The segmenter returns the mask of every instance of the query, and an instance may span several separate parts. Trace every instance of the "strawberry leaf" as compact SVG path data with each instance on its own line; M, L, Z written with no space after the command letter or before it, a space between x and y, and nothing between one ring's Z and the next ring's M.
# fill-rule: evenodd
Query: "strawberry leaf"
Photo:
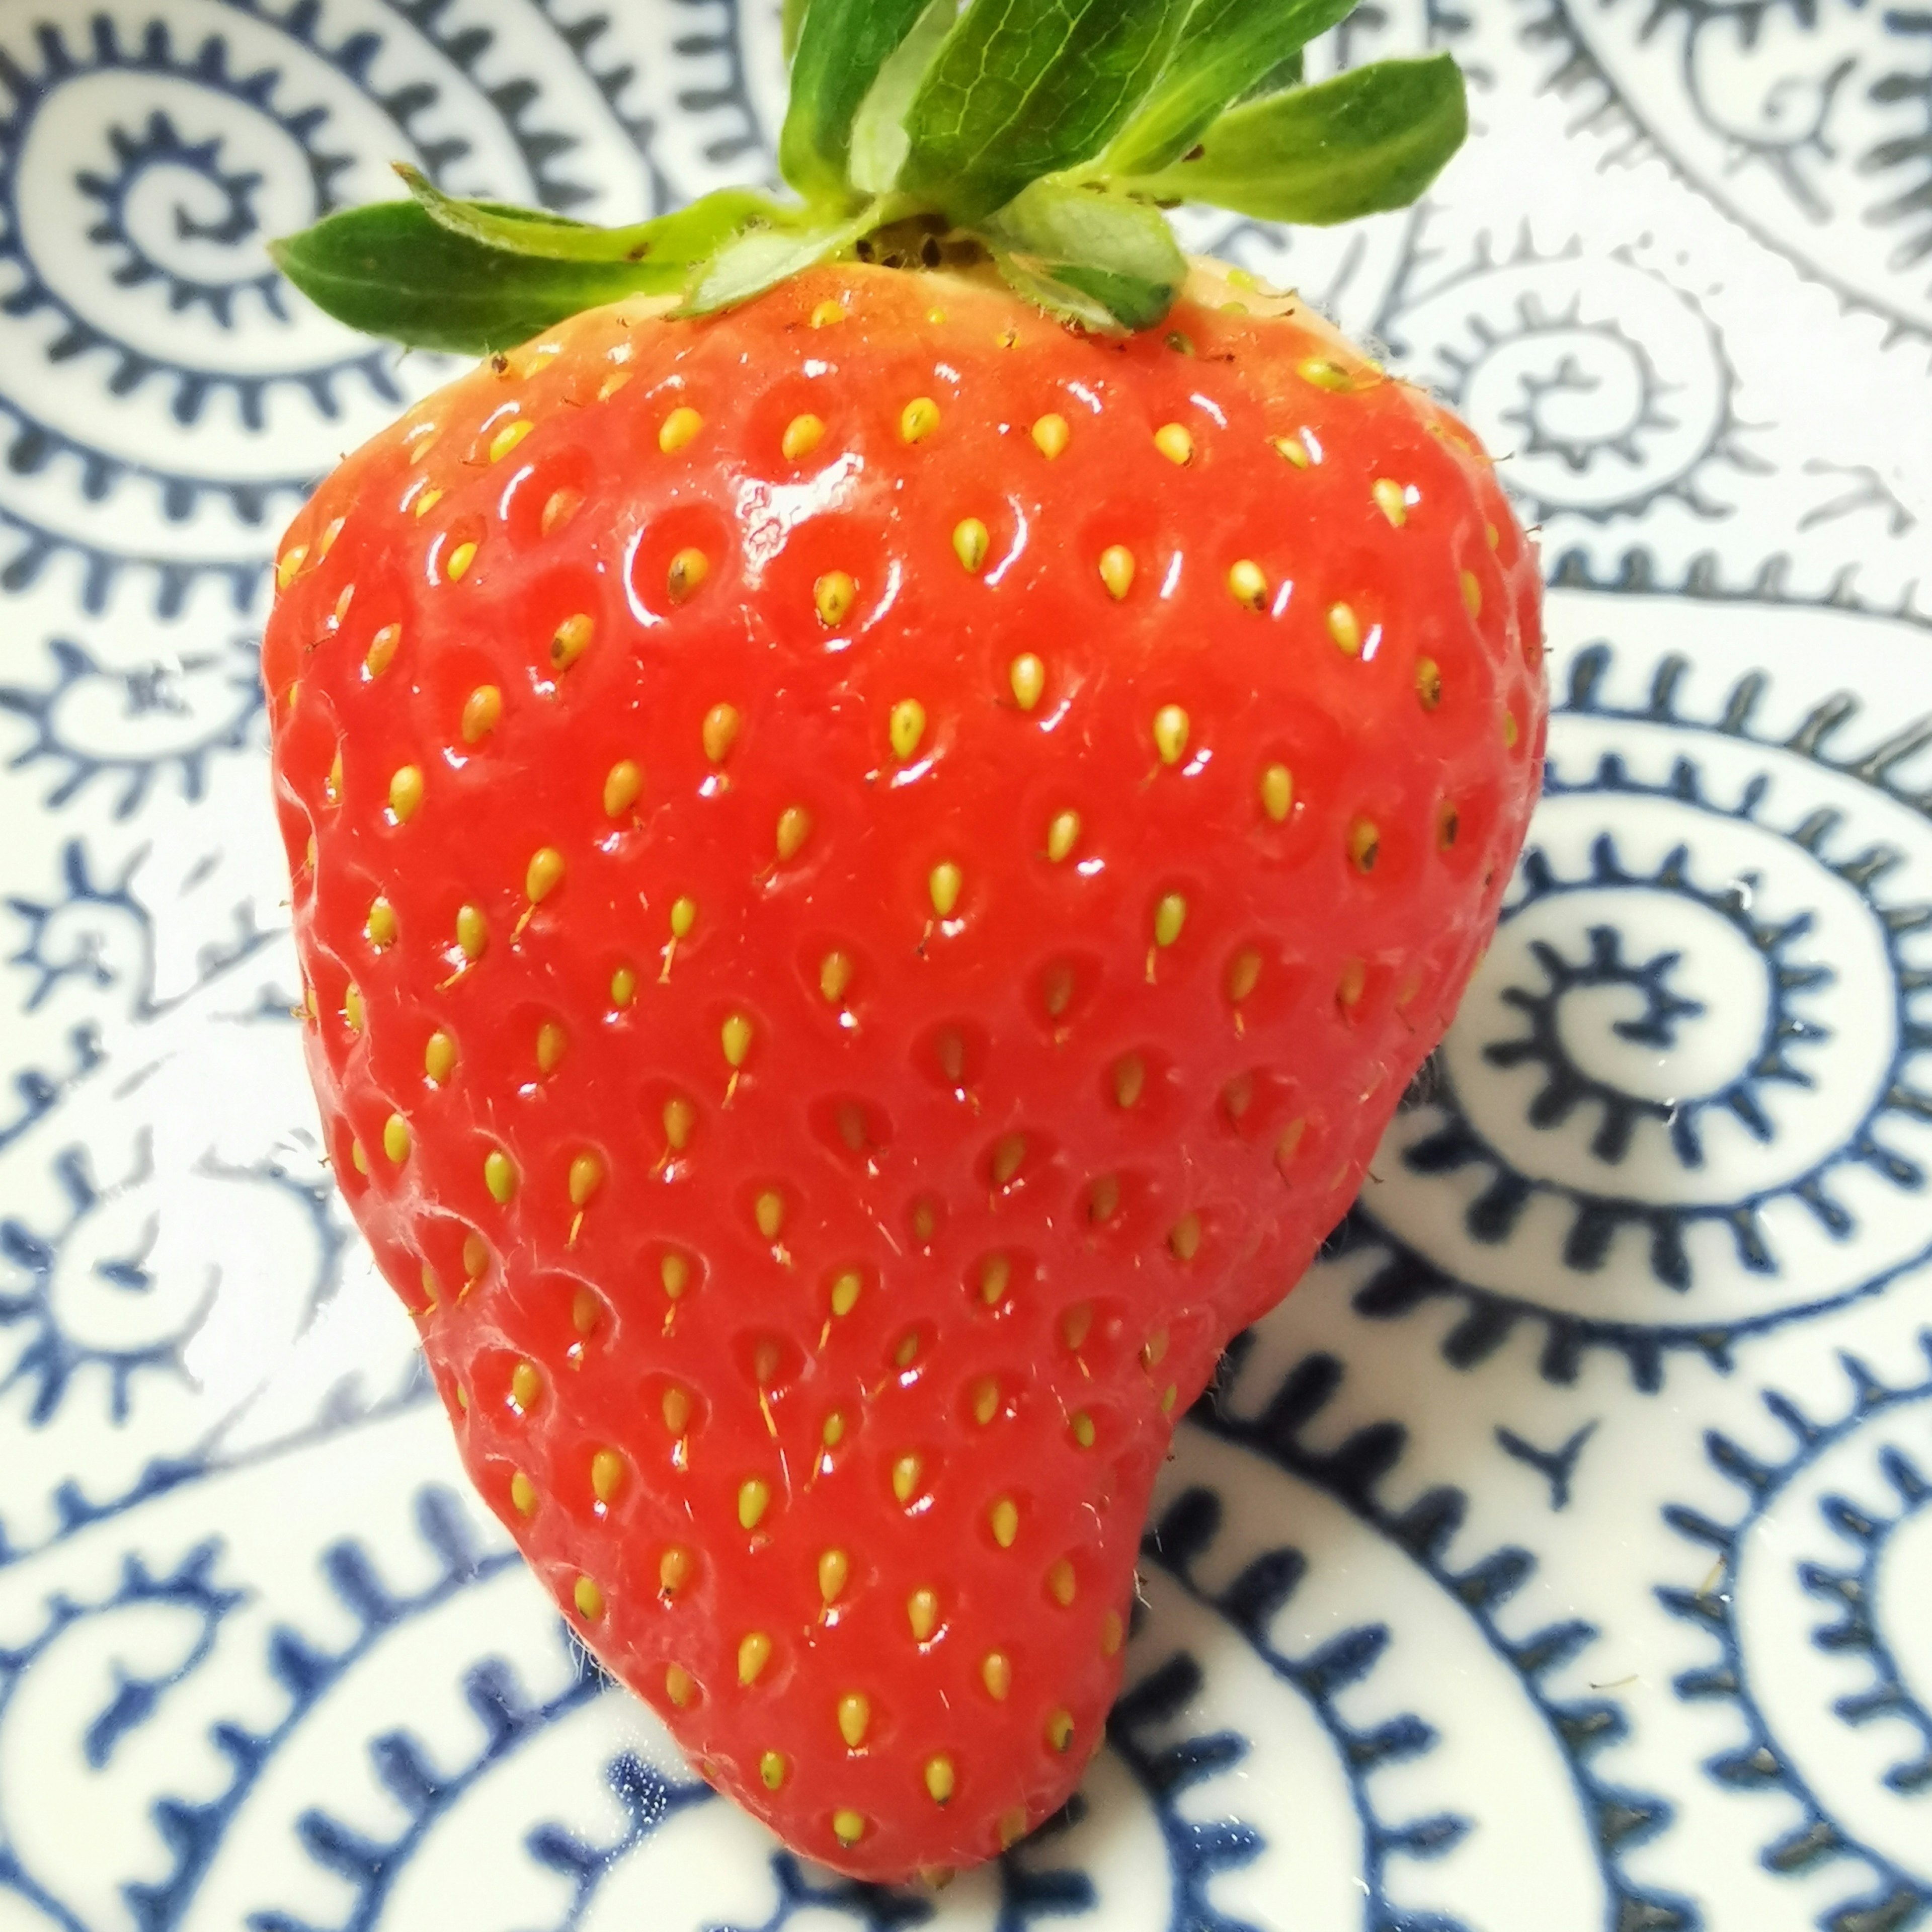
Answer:
M1058 320L1103 334L1118 334L1124 332L1108 305L1096 296L1060 280L1012 252L995 247L994 257L1001 275L1017 294Z
M932 0L902 44L885 61L854 123L848 171L853 185L863 193L884 195L894 188L906 161L910 145L904 124L909 107L938 50L958 18L958 0Z
M1165 216L1151 205L1088 187L1041 181L1024 190L988 222L986 231L996 248L1011 254L1025 269L1078 291L1106 310L1108 326L1134 329L1150 326L1166 315L1186 277L1186 263Z
M476 356L514 346L573 314L663 281L660 266L627 262L561 260L491 247L438 224L416 201L378 203L334 214L296 236L269 244L269 254L292 283L321 309L352 328L419 348ZM516 211L483 203L490 213L513 221Z
M1271 82L1308 42L1348 14L1356 0L1196 0L1173 52L1153 89L1126 128L1115 137L1100 166L1106 172L1118 176L1154 173L1186 153L1226 107L1243 98L1258 82Z
M778 147L781 170L786 180L808 197L836 204L853 198L847 170L854 122L883 66L926 12L929 0L812 0L802 20L793 65L790 105Z
M753 224L785 219L785 213L766 198L746 190L722 189L673 213L620 228L603 228L541 212L485 202L456 200L443 194L412 166L398 163L395 170L424 211L440 226L489 248L557 261L624 262L639 265L646 278L634 286L655 290L680 289L694 266L708 258L730 236Z
M789 63L796 53L808 0L783 0L781 29L783 58Z
M844 252L875 224L879 211L875 205L854 217L803 226L754 230L729 240L706 265L675 314L686 317L713 314L742 303L815 263Z
M1463 77L1452 57L1444 55L1427 58L1377 62L1324 82L1232 110L1208 129L1193 158L1131 180L1134 191L1159 199L1203 202L1262 219L1324 226L1410 204L1428 187L1462 143L1468 128Z
M898 187L931 202L958 223L969 224L1003 206L1030 182L1088 160L1105 146L1163 68L1187 10L1187 0L974 0L947 37L914 100L905 122L910 151Z

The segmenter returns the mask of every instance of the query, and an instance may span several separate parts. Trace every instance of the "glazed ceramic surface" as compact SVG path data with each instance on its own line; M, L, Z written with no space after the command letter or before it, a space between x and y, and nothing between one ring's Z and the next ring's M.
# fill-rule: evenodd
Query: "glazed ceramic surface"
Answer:
M0 0L0 1932L694 1932L1091 1927L1094 1932L1895 1932L1932 1922L1932 16L1849 0L1378 0L1320 49L1319 68L1442 45L1468 70L1479 132L1423 208L1334 235L1190 218L1187 238L1304 290L1468 416L1489 441L1546 560L1555 694L1548 790L1498 939L1438 1064L1397 1118L1360 1203L1292 1299L1232 1351L1219 1396L1182 1427L1150 1526L1126 1688L1082 1794L1061 1820L940 1896L865 1892L791 1859L693 1778L642 1710L592 1668L466 1490L401 1310L374 1277L323 1166L302 1061L254 655L274 536L317 476L448 368L350 338L278 281L261 244L331 207L391 192L390 160L412 158L447 188L619 220L768 172L782 84L772 0Z

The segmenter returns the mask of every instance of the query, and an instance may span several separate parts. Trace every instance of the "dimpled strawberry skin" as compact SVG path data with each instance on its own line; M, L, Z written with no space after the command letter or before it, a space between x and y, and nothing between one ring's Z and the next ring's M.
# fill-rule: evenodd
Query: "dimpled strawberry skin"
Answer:
M263 655L315 1082L335 1170L386 1274L412 1312L470 1474L584 1642L661 1715L703 1772L811 1857L878 1880L980 1861L1059 1808L1104 1734L1150 1490L1175 1419L1206 1386L1225 1340L1283 1294L1347 1206L1402 1089L1438 1039L1488 937L1538 787L1546 716L1535 563L1472 436L1291 299L1184 300L1164 328L1118 342L1069 332L993 288L856 266L814 270L731 316L693 324L622 307L589 313L452 384L344 464L289 532Z

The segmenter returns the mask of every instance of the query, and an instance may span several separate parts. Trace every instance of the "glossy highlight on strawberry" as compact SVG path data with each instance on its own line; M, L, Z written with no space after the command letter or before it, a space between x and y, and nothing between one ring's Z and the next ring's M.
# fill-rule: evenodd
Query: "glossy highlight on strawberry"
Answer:
M1204 276L1159 331L1110 339L1064 328L988 280L844 264L812 269L724 319L674 322L639 302L586 313L454 383L346 463L288 533L264 655L314 1076L338 1174L386 1274L412 1310L471 1474L585 1642L664 1717L695 1762L802 1852L854 1874L894 1880L989 1857L1060 1806L1104 1733L1154 1474L1228 1337L1286 1292L1351 1200L1394 1106L1442 1031L1492 927L1538 784L1545 716L1535 562L1468 432L1417 390L1384 375L1296 299Z

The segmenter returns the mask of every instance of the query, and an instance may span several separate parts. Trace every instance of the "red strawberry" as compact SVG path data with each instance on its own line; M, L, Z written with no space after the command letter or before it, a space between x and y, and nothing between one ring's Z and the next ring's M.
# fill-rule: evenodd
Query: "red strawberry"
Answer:
M451 386L344 464L290 532L264 655L318 1089L341 1183L388 1276L413 1310L473 1478L587 1643L660 1713L709 1775L812 1856L876 1880L983 1859L1059 1807L1103 1732L1153 1475L1227 1337L1282 1294L1346 1206L1394 1103L1442 1031L1490 929L1536 790L1545 721L1534 562L1468 432L1289 299L1207 281L1156 331L1117 340L1063 328L988 280L844 265L809 268L722 319L673 321L639 304L587 312Z

